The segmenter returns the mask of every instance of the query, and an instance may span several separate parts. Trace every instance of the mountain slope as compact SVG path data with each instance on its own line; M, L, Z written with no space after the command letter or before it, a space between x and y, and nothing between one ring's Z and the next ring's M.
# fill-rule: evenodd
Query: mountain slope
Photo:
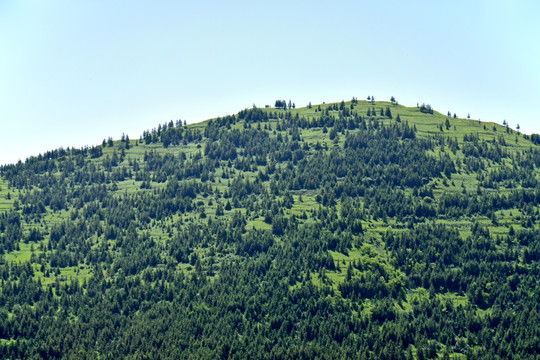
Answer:
M0 351L5 357L142 358L302 358L430 358L458 355L470 358L518 357L534 359L540 349L538 324L540 239L538 229L540 148L528 137L501 125L443 116L426 106L410 108L388 102L369 102L353 101L295 109L246 109L234 115L186 126L170 122L145 133L137 140L103 141L103 145L81 149L59 149L0 169L0 222L2 257L0 303Z

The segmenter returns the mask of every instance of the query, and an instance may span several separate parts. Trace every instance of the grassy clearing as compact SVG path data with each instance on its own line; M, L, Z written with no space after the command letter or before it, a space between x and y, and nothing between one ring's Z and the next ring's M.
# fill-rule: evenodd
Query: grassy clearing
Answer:
M9 183L4 179L0 176L0 213L7 211L12 208L14 201L18 199L19 195L18 191L13 190L9 187Z
M32 255L33 254L37 255L43 252L38 250L38 245L34 243L28 243L21 242L19 245L19 250L12 251L12 252L5 255L5 260L19 263L31 261Z
M246 230L254 229L261 230L270 230L272 229L272 225L265 222L263 217L258 217L257 219L249 221L248 222L246 226Z
M419 136L432 136L437 135L455 138L462 144L464 135L474 133L482 139L491 141L496 140L501 136L511 148L518 150L525 150L531 145L530 141L524 139L522 135L515 130L492 122L486 122L475 119L455 118L444 114L436 111L432 114L421 113L419 107L407 107L386 101L379 101L371 102L360 100L351 111L356 112L366 119L371 119L367 115L367 111L375 109L377 118L380 114L380 110L389 107L392 113L393 119L384 119L383 122L388 123L395 121L398 114L403 122L407 121L410 126L416 126ZM293 109L288 109L292 114L309 119L318 117L323 113L316 110L320 106L314 105L311 109L304 107ZM322 129L314 128L302 132L302 138L309 142L316 142L322 138L328 138L327 134L322 134ZM264 107L263 111L281 113L285 110ZM340 102L320 105L321 111ZM344 106L350 109L352 101L346 101ZM337 116L338 112L329 110L329 114ZM449 127L445 126L448 118ZM327 141L330 146L331 141Z
M36 278L39 278L43 286L49 286L54 284L58 281L60 283L78 281L80 285L89 280L93 276L92 269L85 267L73 267L59 268L58 273L52 274L51 272L50 276L46 276L43 272L39 271L35 271Z

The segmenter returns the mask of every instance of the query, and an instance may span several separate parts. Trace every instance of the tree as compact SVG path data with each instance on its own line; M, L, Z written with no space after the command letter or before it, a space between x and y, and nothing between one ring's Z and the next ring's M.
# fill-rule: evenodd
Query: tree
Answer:
M307 107L309 109L313 108L312 107L312 104L310 100Z
M394 96L391 96L390 101L393 105L394 104L396 103L396 100Z
M420 112L425 113L433 114L433 110L430 104L425 104L423 103L420 108Z
M352 280L353 274L354 276L354 271L353 267L351 263L350 262L347 268L346 279L348 281Z
M330 132L329 135L330 140L334 140L335 139L337 135L337 131L335 127L333 127Z
M390 119L394 118L392 116L392 114L390 108L391 107L386 107L385 116L389 118Z

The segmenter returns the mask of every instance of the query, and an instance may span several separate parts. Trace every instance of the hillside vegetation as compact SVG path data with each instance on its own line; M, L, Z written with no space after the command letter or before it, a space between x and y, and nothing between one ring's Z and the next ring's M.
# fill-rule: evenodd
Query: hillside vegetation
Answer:
M253 108L198 124L166 123L146 132L138 139L104 140L101 145L79 149L58 149L0 169L0 357L5 358L141 359L145 358L368 359L489 359L506 358L537 359L540 352L540 234L538 225L540 193L540 147L533 142L540 139L497 124L445 116L424 105L410 108L391 102L354 100L289 109L284 101L275 103L285 108Z

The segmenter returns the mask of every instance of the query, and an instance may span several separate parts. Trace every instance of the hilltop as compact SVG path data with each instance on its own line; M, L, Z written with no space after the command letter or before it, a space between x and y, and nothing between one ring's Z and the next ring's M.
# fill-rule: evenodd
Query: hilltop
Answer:
M103 140L101 145L79 149L58 149L0 168L0 278L0 355L10 358L218 358L466 358L535 358L540 350L539 317L540 233L538 228L540 192L540 137L525 135L505 125L441 114L426 104L408 108L394 102L353 100L295 108L283 101L275 101L280 108L248 108L235 114L188 125L171 121L144 132L139 139Z

